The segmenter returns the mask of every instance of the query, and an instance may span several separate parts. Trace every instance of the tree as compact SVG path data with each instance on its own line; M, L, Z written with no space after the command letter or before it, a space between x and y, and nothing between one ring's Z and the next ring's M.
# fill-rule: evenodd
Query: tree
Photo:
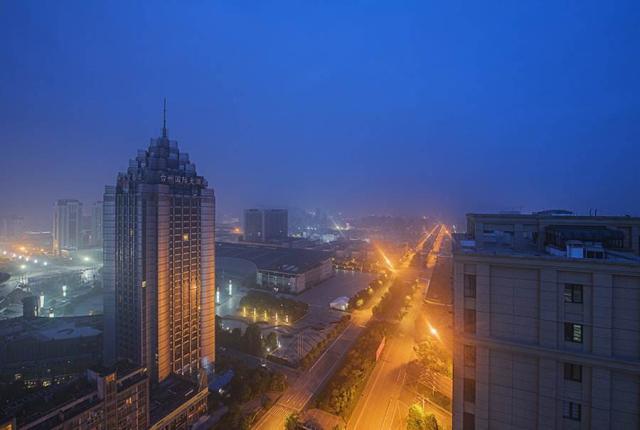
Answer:
M243 340L244 340L245 351L250 354L258 356L263 356L263 344L261 332L260 327L256 324L250 324L245 331Z
M440 430L441 426L439 425L435 415L431 414L427 414L425 422L426 426L425 429L428 430Z
M422 406L418 404L415 404L410 407L409 412L407 418L407 430L440 430L441 428L438 423L437 420L433 414L426 414Z
M277 335L275 332L271 332L267 335L266 339L265 344L267 348L269 348L270 351L274 351L278 346L278 342Z
M287 418L285 424L285 430L297 430L299 427L301 423L300 423L298 415L294 413L291 413Z

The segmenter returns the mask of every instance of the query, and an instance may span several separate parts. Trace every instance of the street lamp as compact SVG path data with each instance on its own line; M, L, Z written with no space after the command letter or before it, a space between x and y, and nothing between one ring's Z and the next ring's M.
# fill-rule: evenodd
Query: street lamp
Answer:
M440 338L438 330L429 323L428 324L427 322L429 331L436 339L440 340Z

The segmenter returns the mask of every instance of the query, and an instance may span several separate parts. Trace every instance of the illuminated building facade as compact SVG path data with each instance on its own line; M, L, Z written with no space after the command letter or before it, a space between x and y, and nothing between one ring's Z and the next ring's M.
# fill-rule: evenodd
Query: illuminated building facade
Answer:
M131 160L127 172L119 174L115 186L107 186L104 196L104 220L105 348L105 362L109 364L121 359L126 359L149 369L152 383L160 383L173 374L191 376L202 370L209 371L214 361L215 292L214 259L215 247L214 234L215 196L204 178L197 175L195 165L189 161L188 154L179 152L177 142L168 139L165 120L161 138L153 139L148 149L140 151L135 159Z

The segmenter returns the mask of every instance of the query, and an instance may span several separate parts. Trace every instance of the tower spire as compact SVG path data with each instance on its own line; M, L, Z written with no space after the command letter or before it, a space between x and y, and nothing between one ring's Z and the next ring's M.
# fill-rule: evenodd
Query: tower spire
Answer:
M163 123L162 136L163 138L167 138L166 118L166 97L164 98L163 117Z

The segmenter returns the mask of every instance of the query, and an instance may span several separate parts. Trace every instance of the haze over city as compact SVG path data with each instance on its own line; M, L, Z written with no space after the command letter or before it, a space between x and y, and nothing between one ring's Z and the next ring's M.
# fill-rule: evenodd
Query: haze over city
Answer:
M595 208L610 214L638 212L640 202L623 200L628 190L640 184L635 162L638 155L640 72L637 2L431 4L424 2L227 2L178 4L69 2L65 8L54 3L6 2L0 15L1 61L0 130L4 144L0 181L4 184L2 214L22 213L41 228L50 227L47 214L56 198L73 197L86 201L99 200L103 188L126 164L161 128L162 98L168 97L168 130L216 187L220 213L237 214L243 207L262 204L325 208L352 213L436 214L453 218L468 210L530 210L566 208L583 213Z
M640 430L640 170L640 3L631 1L442 2L414 1L257 1L123 2L23 0L0 4L0 430Z

